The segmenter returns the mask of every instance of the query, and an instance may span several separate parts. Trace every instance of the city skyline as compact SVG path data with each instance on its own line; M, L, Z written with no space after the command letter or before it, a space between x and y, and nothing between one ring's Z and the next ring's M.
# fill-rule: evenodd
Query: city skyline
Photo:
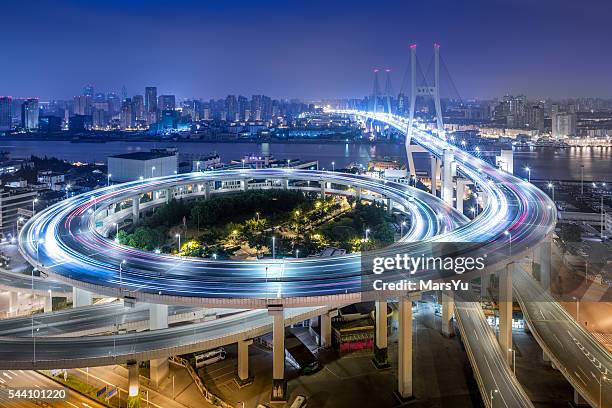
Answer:
M34 96L44 100L73 98L84 84L92 83L99 89L119 92L124 84L130 94L141 94L145 86L154 86L180 98L216 98L231 94L265 94L277 98L298 98L308 100L327 98L360 97L371 93L372 68L391 68L395 91L399 90L408 61L408 44L417 43L424 71L431 56L431 45L435 42L442 44L442 54L462 98L487 99L506 94L526 94L529 98L610 97L612 93L607 66L612 65L612 56L601 53L604 39L610 36L610 29L604 21L612 6L599 2L590 2L588 19L580 18L587 8L570 2L521 2L492 7L483 2L457 5L450 2L405 5L390 0L374 8L363 2L325 4L321 2L297 3L289 6L275 2L258 3L206 4L184 2L171 9L154 2L112 2L80 4L76 2L37 3L25 13L16 2L10 1L2 6L8 18L3 27L7 34L21 32L7 43L8 64L0 81L0 94L18 97ZM560 22L571 21L574 29L569 31Z

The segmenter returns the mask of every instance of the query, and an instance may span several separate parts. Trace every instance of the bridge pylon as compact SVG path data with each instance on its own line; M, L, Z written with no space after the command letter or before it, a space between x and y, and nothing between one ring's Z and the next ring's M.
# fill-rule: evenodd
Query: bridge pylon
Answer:
M416 171L414 167L412 155L413 151L419 151L410 147L414 122L414 117L416 106L416 97L429 97L433 98L436 112L436 128L440 137L445 138L445 134L441 109L440 92L440 48L439 44L434 44L434 82L433 86L426 85L424 86L417 86L416 74L417 68L416 43L410 46L410 79L411 83L410 96L410 105L408 115L408 121L405 145L409 164L409 171L411 176L416 176Z

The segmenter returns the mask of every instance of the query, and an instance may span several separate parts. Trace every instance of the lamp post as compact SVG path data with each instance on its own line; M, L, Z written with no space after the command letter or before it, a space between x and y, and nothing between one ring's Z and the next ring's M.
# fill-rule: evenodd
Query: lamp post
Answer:
M365 231L365 240L368 241L369 237L370 230L368 227Z
M155 177L154 176L154 172L156 168L157 167L153 166L151 168L151 178Z
M178 233L174 236L178 239L178 251L180 254L181 246L181 238L180 233Z
M528 182L531 183L531 171L530 167L525 167L525 170L528 174Z
M513 373L516 377L516 358L515 349L511 348L507 350L510 352L512 352L513 360Z
M552 198L554 204L555 201L555 195L554 184L551 182L549 182L548 185L549 189L553 190L552 191Z
M512 256L512 234L507 230L505 230L503 234L509 237L509 242L510 256Z
M123 264L127 263L125 259L121 261L119 265L119 269L120 287L120 293L122 297L123 288L122 287L122 280Z
M400 225L400 234L403 238L404 227L406 226L406 222L404 221L402 221Z
M299 249L296 249L295 254L296 254L296 258L299 258Z
M35 198L32 202L32 216L36 215L35 214L35 205L38 201L38 198Z
M332 171L335 171L335 163L333 160L331 164L332 164Z
M491 389L490 392L490 407L492 408L493 406L494 393L498 393L498 391L496 388L495 390Z
M200 161L197 161L196 164L196 171L199 172L200 170Z
M107 176L107 186L110 186L110 181L112 176L113 175L109 173Z

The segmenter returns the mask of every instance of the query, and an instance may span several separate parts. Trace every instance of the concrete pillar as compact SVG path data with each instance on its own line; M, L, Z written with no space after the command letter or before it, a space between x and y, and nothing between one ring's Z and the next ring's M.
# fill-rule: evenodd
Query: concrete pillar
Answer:
M42 296L44 297L43 302L44 300L44 313L48 313L52 312L52 294L50 290L48 293L49 294Z
M166 203L170 203L169 202L171 198L171 191L173 191L169 188L165 190Z
M545 291L550 291L551 277L551 266L552 250L550 240L546 240L539 245L540 270L540 281L541 285Z
M168 306L160 304L151 304L149 307L149 326L150 330L156 330L168 328ZM153 383L159 386L159 384L169 376L169 363L168 358L162 358L160 359L154 359L150 360L150 378Z
M386 202L387 210L388 215L392 215L393 207L393 202L391 198L387 198Z
M490 275L483 271L481 277L481 298L487 298L489 294L488 290L490 286Z
M320 186L321 192L320 190L321 198L323 198L324 200L326 193L327 182L323 180L320 182Z
M499 340L500 346L508 364L512 363L512 317L512 301L513 297L512 280L512 273L515 267L515 263L510 263L504 269L500 271L499 284Z
M332 318L338 315L337 308L333 310L325 313L321 315L320 326L320 346L324 348L328 348L332 346Z
M355 194L356 201L357 203L361 202L362 198L362 189L360 187L356 187L356 196Z
M248 189L248 181L247 179L243 179L242 181L241 179L241 187L243 191L247 191Z
M268 306L268 313L273 316L273 380L271 397L271 401L278 402L287 402L287 383L284 376L285 366L285 342L284 311L282 306L275 306Z
M132 198L132 209L133 221L134 223L138 222L139 218L139 216L140 196L138 195L133 197Z
M282 188L285 190L287 190L289 185L289 180L287 179L282 179Z
M465 187L469 182L469 181L463 178L457 178L456 181L456 196L455 207L457 211L463 214L464 205L464 201Z
M454 328L452 320L454 315L454 295L452 291L444 291L442 294L442 320L441 331L444 336L449 337L454 336Z
M19 292L9 291L9 313L13 313L17 312L19 304Z
M92 305L93 301L93 294L85 290L75 287L73 287L73 292L72 296L73 302L73 307L79 307Z
M436 195L437 188L438 168L437 158L433 155L430 156L431 164L431 169L430 173L431 181L431 194Z
M140 396L139 383L139 369L138 362L134 360L127 361L128 377L128 398L132 403L136 403L137 407Z
M442 179L441 198L448 204L452 206L453 204L453 168L454 156L452 152L448 150L443 150L443 170Z
M249 347L253 342L252 338L247 340L242 340L237 343L238 353L238 364L237 381L239 386L244 386L249 384L253 382L253 378L249 374Z
M398 349L398 386L397 393L400 399L405 400L413 397L412 377L412 333L413 329L412 308L412 300L406 296L401 296L399 300L399 326Z
M385 368L389 367L388 356L388 344L387 321L387 302L383 300L375 301L375 334L374 357L373 361L377 368Z
M204 185L204 198L206 199L210 198L211 189L210 182L205 182Z

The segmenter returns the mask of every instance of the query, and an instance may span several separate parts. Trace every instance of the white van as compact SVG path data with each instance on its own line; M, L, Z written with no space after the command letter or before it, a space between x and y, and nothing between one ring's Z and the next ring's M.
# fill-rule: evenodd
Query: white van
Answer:
M290 407L291 408L307 408L307 399L306 397L302 395L298 395L293 402Z

